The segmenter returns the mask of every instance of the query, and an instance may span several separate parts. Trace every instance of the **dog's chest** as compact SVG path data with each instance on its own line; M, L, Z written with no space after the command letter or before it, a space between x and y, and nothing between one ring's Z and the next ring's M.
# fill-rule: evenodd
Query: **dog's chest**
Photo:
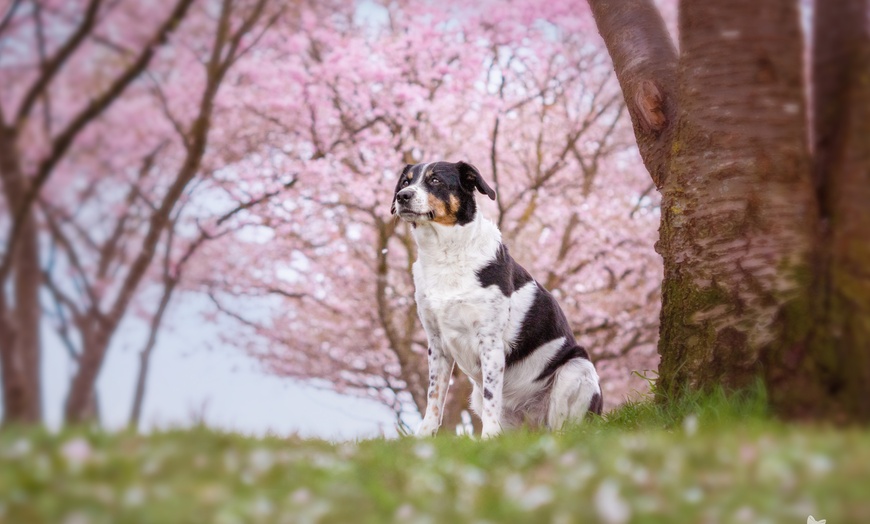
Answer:
M479 350L481 340L501 340L508 316L508 302L497 287L482 287L477 277L474 265L455 263L445 266L425 266L418 261L414 267L414 277L416 289L416 298L421 318L429 335L437 337L443 348L457 363L462 370L474 380L480 380L480 359Z
M468 226L441 227L436 224L430 227L419 227L414 231L418 247L418 258L413 267L416 300L420 317L430 339L437 339L444 351L448 353L462 370L474 380L480 377L480 345L483 340L494 341L502 338L510 303L496 286L483 287L476 273L493 260L500 245L501 234L492 222L478 217Z

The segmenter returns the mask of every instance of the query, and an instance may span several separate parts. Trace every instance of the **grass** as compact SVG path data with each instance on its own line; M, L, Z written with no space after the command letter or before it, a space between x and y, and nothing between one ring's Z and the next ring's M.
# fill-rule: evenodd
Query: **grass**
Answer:
M292 438L253 438L198 428L143 436L127 433L110 434L80 430L51 433L41 430L8 429L0 434L0 523L245 523L270 522L376 523L387 522L501 522L804 523L810 514L831 524L870 521L870 429L791 426L770 419L763 394L755 393L730 398L720 393L685 398L666 407L648 402L630 403L604 417L556 435L517 431L486 442L461 437L418 440L411 438L340 443Z

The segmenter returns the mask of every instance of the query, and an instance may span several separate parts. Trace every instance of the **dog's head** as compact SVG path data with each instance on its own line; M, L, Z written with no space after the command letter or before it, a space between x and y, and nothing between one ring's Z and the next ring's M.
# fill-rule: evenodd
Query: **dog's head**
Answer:
M395 190L391 208L392 213L413 224L433 222L445 225L463 225L472 221L476 213L475 192L478 191L495 200L495 192L483 179L479 171L473 166L465 162L435 162L426 164L406 165L401 174Z

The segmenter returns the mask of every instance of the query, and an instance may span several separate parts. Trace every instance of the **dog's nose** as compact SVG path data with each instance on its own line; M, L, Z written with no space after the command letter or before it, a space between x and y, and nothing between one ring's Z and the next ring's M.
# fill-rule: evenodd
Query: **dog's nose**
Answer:
M402 190L397 194L396 198L397 202L401 204L405 204L409 202L412 197L412 193L409 191Z

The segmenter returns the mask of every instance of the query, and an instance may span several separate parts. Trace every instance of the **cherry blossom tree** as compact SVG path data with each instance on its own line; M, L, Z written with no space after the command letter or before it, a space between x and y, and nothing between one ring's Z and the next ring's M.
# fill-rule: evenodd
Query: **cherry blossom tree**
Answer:
M94 384L114 336L131 313L160 318L164 304L149 312L147 290L154 282L170 292L180 272L171 253L166 253L162 280L154 264L161 241L170 246L176 237L201 238L183 213L217 168L206 151L216 143L210 136L219 106L218 93L232 67L255 46L264 32L285 12L265 0L206 2L187 0L151 5L93 0L83 3L41 1L12 6L5 20L1 61L3 134L0 151L7 215L1 277L13 300L0 302L5 420L35 422L41 418L39 329L44 317L53 325L76 365L65 406L65 420L77 423L95 416ZM206 222L210 215L201 211L195 219Z
M238 117L259 119L265 158L277 158L299 177L293 192L257 209L258 233L226 238L207 247L199 268L199 289L211 296L217 310L244 325L250 349L279 374L312 380L324 387L370 395L392 406L399 413L424 408L426 387L425 337L417 322L409 267L415 256L409 230L388 214L397 172L403 164L440 158L470 161L481 167L498 189L497 203L484 210L498 222L515 257L561 300L581 342L589 346L615 402L644 382L631 379L631 370L653 369L660 266L651 250L657 213L650 183L638 172L619 92L588 14L575 14L568 5L539 6L520 2L507 8L413 5L380 9L381 21L359 21L359 11L332 18L329 25L302 14L303 30L267 46L240 76L250 79L251 91L237 105ZM456 375L445 427L458 421L469 392L465 379ZM218 254L239 241L249 245L228 269ZM268 98L269 79L292 78L285 97ZM268 72L279 63L282 74Z
M870 3L866 0L823 1L767 0L763 2L679 1L679 53L655 6L647 0L588 0L613 60L631 116L640 152L662 198L661 238L656 248L665 260L660 338L661 370L660 391L672 396L687 389L742 388L763 380L779 415L847 421L870 421L870 408L865 401L870 383L870 275L868 271L870 168L870 90L867 82L870 64Z
M280 3L269 0L167 0L158 7L98 0L77 2L14 2L0 21L0 102L4 245L0 277L8 293L0 295L0 347L5 420L40 420L39 327L53 327L75 365L65 409L66 421L79 422L96 417L95 381L118 333L133 322L146 326L130 424L139 424L149 362L173 304L199 294L214 306L203 319L218 329L228 344L259 356L271 371L327 388L377 398L402 414L423 409L426 383L425 339L416 317L410 271L415 252L409 229L388 213L395 179L403 164L439 158L475 162L498 189L498 199L483 210L497 221L514 256L559 298L578 336L597 360L611 405L644 382L630 376L633 370L654 369L661 264L651 249L659 214L653 187L641 172L619 89L589 15L570 2L459 3ZM466 379L456 375L446 427L456 426L470 390Z

